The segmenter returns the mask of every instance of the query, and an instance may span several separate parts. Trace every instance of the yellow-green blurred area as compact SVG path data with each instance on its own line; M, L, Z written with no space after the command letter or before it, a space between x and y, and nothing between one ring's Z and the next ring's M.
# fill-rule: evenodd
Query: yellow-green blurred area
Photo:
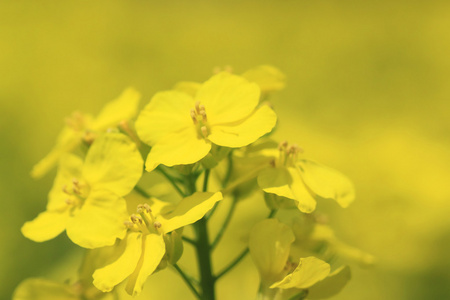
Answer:
M203 81L211 75L213 67L231 65L238 74L259 64L273 64L288 76L287 88L270 97L280 119L275 138L297 143L305 149L306 155L347 174L355 184L358 198L349 208L343 209L332 203L318 206L329 214L330 224L342 240L377 257L376 266L367 269L352 265L353 280L336 299L450 299L450 54L450 2L437 0L425 1L288 1L13 1L0 1L0 131L1 198L0 299L8 299L19 282L29 277L39 276L64 281L76 267L80 251L63 235L49 242L33 243L20 234L20 226L44 209L55 172L36 182L28 176L32 166L50 150L66 116L76 110L97 114L103 104L113 99L126 87L132 85L143 94L143 106L156 91L168 89L181 80ZM220 299L251 299L257 288L258 277L249 257L219 283ZM167 270L149 278L141 299L190 299L189 291L173 271ZM250 225L240 220L254 208L244 203L239 206L235 221L214 259L217 267L224 266L244 245L243 240L233 241L233 234Z

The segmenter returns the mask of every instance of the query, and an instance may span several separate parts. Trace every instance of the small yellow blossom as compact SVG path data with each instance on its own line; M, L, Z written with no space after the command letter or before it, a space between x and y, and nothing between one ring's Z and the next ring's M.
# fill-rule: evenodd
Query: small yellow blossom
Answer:
M34 166L31 172L32 177L39 178L46 174L52 168L57 164L62 155L73 150L84 140L89 143L100 133L111 127L116 127L121 121L133 118L136 114L140 97L140 94L132 88L128 88L116 99L106 105L95 119L92 116L78 112L73 113L71 117L66 118L66 125L60 133L57 139L56 144L49 154L48 154Z
M257 84L260 88L262 94L264 95L272 92L277 91L284 89L285 85L286 76L278 69L272 66L268 65L263 65L250 69L240 75L249 81ZM201 86L199 82L183 81L178 83L174 86L174 90L182 92L194 97ZM215 73L220 73L221 71L232 73L232 68L226 67L222 70L218 67Z
M151 171L160 164L168 166L191 164L203 159L209 152L212 144L225 147L236 148L246 146L272 130L276 122L276 114L266 104L257 108L261 89L255 84L249 82L242 77L223 72L216 75L201 85L194 97L180 91L169 91L157 93L141 113L136 122L136 129L139 136L143 141L152 147L146 161L146 171Z
M23 281L15 290L12 300L112 300L116 299L115 295L111 293L103 293L97 290L95 293L86 294L86 292L79 283L72 284L60 283L41 278L30 278Z
M330 274L330 265L322 260L312 256L300 259L298 263L293 262L291 250L291 246L295 238L292 229L288 226L279 222L277 219L267 219L260 222L253 227L250 233L249 246L250 253L254 262L258 269L261 279L260 294L264 295L264 299L292 299L292 297L307 290L308 296L312 295L311 299L317 299L330 297L340 292L350 279L350 269L346 266L339 268L334 272Z
M349 179L339 172L335 170L310 160L297 158L302 149L295 145L289 146L285 141L279 145L279 156L273 160L273 167L266 168L258 176L258 184L265 192L277 195L286 198L294 200L299 210L305 213L311 213L316 209L316 198L333 199L342 207L347 207L354 199L354 190L353 185Z
M126 232L126 228L122 223L127 217L126 202L122 197L132 190L142 174L143 164L142 158L135 145L127 136L119 133L106 133L95 140L88 152L84 162L77 156L70 154L66 154L61 161L53 187L50 192L46 211L40 214L33 220L25 223L22 229L22 233L32 240L39 242L48 240L55 237L65 230L69 238L75 243L86 248L94 248L114 244L116 238L123 238Z
M222 193L197 192L192 195L181 200L176 206L153 198L147 203L138 206L138 214L134 214L125 222L129 229L125 238L118 244L114 246L115 252L113 256L116 258L113 262L95 271L93 275L94 280L93 284L102 291L106 292L110 291L117 285L128 278L125 290L131 295L136 295L141 292L143 285L146 280L157 268L167 251L167 243L165 237L170 233L178 229L195 222L200 219L214 206L216 202L222 199Z

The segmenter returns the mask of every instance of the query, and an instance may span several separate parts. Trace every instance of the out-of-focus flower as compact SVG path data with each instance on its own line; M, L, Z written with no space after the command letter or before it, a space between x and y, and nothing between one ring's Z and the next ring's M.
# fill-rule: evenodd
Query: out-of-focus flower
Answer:
M84 162L78 157L68 153L62 158L53 187L50 192L46 211L41 213L33 220L25 223L22 229L22 233L31 240L39 242L48 240L55 237L65 230L69 238L75 243L86 248L95 248L114 244L117 238L123 238L126 232L126 228L122 223L128 217L126 203L122 197L128 194L132 190L142 174L143 164L141 156L134 143L125 135L118 133L107 133L95 139L87 154Z
M92 116L78 112L73 113L71 117L66 118L66 125L60 133L57 139L56 144L50 152L34 166L31 172L32 177L39 178L46 174L50 169L54 167L62 156L66 153L70 152L76 148L83 140L90 144L96 136L111 127L116 127L122 121L132 119L136 114L140 98L140 94L132 88L128 88L116 99L106 105L95 119Z
M346 284L350 278L350 272L348 267L342 267L338 269L330 275L330 265L327 263L315 257L300 258L299 263L296 263L291 254L291 245L295 239L294 233L289 226L281 223L276 219L267 219L256 224L250 232L249 249L253 260L259 271L261 280L259 299L274 299L279 300L290 299L296 295L317 295L318 298L326 298L334 295L340 291ZM327 291L322 291L323 287Z
M299 210L305 213L310 213L314 211L316 207L316 199L321 198L334 200L342 207L347 207L354 199L354 190L353 185L349 179L339 172L333 169L307 159L299 159L300 148L295 145L290 146L285 142L279 145L279 155L273 161L273 166L261 171L258 177L258 184L265 192L286 198L294 200Z
M181 254L177 249L168 249L173 247L172 238L169 234L180 228L193 223L202 218L214 205L218 201L222 199L222 193L206 193L198 192L181 200L176 206L153 198L149 200L150 204L146 203L138 206L138 215L133 214L126 223L129 229L126 237L115 246L112 257L116 257L113 262L95 271L93 275L94 280L93 284L102 291L106 292L110 291L118 284L128 278L126 290L130 295L136 295L141 292L144 282L156 269L165 255L173 255L177 257L167 257L168 261L174 263Z

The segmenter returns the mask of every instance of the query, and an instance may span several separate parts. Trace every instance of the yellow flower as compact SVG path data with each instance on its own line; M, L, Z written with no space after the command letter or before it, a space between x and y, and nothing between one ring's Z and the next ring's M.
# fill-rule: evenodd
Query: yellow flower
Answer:
M126 228L122 223L127 217L126 201L121 197L130 192L142 175L143 163L141 156L133 142L123 134L117 133L106 133L95 140L88 151L84 162L77 156L68 154L61 160L58 172L53 187L50 192L46 211L30 222L26 222L22 228L22 233L31 240L39 242L48 240L55 237L65 230L69 238L75 243L86 248L94 248L114 244L116 238L123 238L126 232Z
M298 265L292 262L291 257L291 245L295 239L293 232L289 226L281 223L276 219L268 219L260 222L253 227L250 233L249 246L250 253L254 262L258 269L261 279L260 294L264 295L265 299L289 299L298 294L308 291L308 299L313 299L326 298L335 295L346 285L350 278L350 271L348 267L342 267L338 269L330 275L330 265L327 263L315 257L300 258Z
M141 113L136 122L136 129L140 139L152 147L146 161L146 171L151 171L160 164L168 166L192 164L205 157L209 152L212 144L225 147L236 148L246 146L272 130L276 122L276 114L267 106L257 107L260 95L260 88L242 77L223 72L216 75L201 85L194 97L178 91L169 91L157 93Z
M93 275L94 280L93 283L97 288L104 292L110 291L117 285L128 278L126 290L130 295L136 295L141 292L143 285L146 280L157 268L167 251L167 235L172 232L187 225L191 224L202 218L214 205L218 201L222 199L222 193L197 192L192 195L181 200L176 206L151 198L149 203L138 205L138 215L132 215L126 223L129 229L126 237L115 246L114 256L115 260L110 264L102 268L96 270Z
M95 119L88 115L77 112L73 113L72 116L66 119L66 125L60 133L57 139L56 144L52 150L40 161L34 166L31 172L32 177L39 178L46 174L52 168L57 164L62 155L73 150L84 140L90 142L99 133L104 131L110 127L116 127L121 121L131 119L136 115L140 94L132 88L128 88L116 99L106 105Z
M274 161L273 166L262 171L258 176L258 184L265 192L286 198L294 200L299 210L305 213L310 213L314 211L316 207L316 198L333 199L342 207L347 207L354 199L354 190L353 185L349 179L339 172L335 170L310 160L304 159L298 159L298 155L301 149L296 146L288 146L285 141L279 148L279 156Z
M254 82L259 85L262 93L268 93L284 89L285 85L285 81L286 77L281 71L274 67L269 65L262 65L251 69L242 74L242 76L251 82Z
M111 293L102 293L98 290L94 293L90 292L86 293L87 291L78 283L72 284L60 283L41 278L30 278L23 281L15 290L12 300L113 300L117 297Z
M281 71L274 67L269 65L262 65L246 71L241 76L249 81L257 84L260 88L262 95L267 94L274 91L278 91L284 89L285 85L285 81L286 77ZM174 90L180 91L192 96L195 97L195 95L201 86L198 82L183 81L175 84ZM232 69L230 67L226 67L223 71L230 73L232 73ZM220 69L216 72L219 73Z

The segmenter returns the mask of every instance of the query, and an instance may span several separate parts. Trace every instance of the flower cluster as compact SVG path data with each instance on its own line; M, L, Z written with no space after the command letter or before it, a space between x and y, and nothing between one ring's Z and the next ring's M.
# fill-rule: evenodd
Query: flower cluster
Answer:
M249 252L261 277L258 299L319 299L329 297L340 291L350 278L350 269L335 257L349 258L367 264L372 263L372 257L337 240L322 216L315 212L317 201L335 200L341 207L346 207L355 199L352 183L341 173L307 158L297 145L273 141L272 133L277 124L277 115L267 100L273 92L285 88L285 76L273 66L261 66L237 75L228 70L220 71L202 83L181 81L171 90L156 93L142 110L138 110L140 94L130 87L104 108L96 118L77 112L69 118L52 151L32 169L32 176L38 178L57 165L57 175L49 194L46 210L22 226L22 234L37 243L49 240L64 232L73 243L87 250L77 280L71 283L58 283L39 278L25 280L16 290L14 300L47 299L47 295L59 295L60 299L112 299L117 285L123 282L127 293L134 296L139 294L148 278L156 272L168 269L177 271L197 298L208 300L216 299L215 283ZM248 240L247 248L221 272L215 272L210 257L229 223L231 215L239 203L255 193L261 197L261 204L270 210L269 217L247 230ZM208 222L214 215L215 209L225 201L232 202L228 216L214 239L210 241ZM192 246L197 256L199 279L189 276L177 263L183 255L185 243ZM164 179L165 192L157 193L153 187L158 184L149 177L153 173ZM193 236L185 234L185 227L192 227ZM291 219L284 217L279 211L289 212Z

